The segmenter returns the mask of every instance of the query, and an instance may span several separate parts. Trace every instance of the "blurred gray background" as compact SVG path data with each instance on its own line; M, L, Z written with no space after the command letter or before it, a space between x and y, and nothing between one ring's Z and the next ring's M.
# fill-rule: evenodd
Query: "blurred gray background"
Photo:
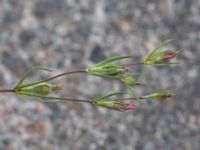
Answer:
M124 113L93 107L86 104L76 104L72 103L60 104L46 104L29 101L25 98L10 94L0 94L0 150L125 150L200 150L200 103L199 99L200 93L199 69L200 61L200 0L194 0L0 0L0 88L6 88L14 86L23 73L32 66L44 66L54 70L53 74L88 67L105 58L118 55L135 55L141 57L146 54L162 41L171 38L175 40L168 45L171 49L181 50L178 60L181 64L177 66L163 68L143 67L138 71L142 73L140 80L148 85L137 89L138 94L142 94L162 89L173 89L177 96L165 102L152 102L144 103L137 111ZM125 89L119 83L95 77L76 74L57 80L65 84L65 89L60 95L77 98L91 98L99 96L107 92ZM29 79L34 81L51 75L49 74L37 73Z

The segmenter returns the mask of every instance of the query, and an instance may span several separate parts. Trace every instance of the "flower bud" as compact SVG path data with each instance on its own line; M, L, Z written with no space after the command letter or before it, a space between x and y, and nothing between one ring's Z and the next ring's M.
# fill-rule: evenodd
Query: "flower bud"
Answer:
M163 62L167 62L176 57L177 53L173 51L167 50L169 51L164 51L161 57L160 56L160 61Z
M117 56L115 57L111 57L102 61L98 63L94 66L87 69L86 70L88 73L89 74L102 77L107 78L109 78L120 79L126 72L124 68L125 67L116 63L117 62L123 60L131 59L135 59L135 57L131 56Z
M120 80L125 84L131 86L137 84L137 83L134 77L133 76L129 76L127 77L121 78Z
M55 83L42 82L42 83L35 84L30 86L24 87L20 89L20 92L35 94L41 95L44 96L51 94L54 90L60 90L62 89L62 85L58 83L53 84Z
M97 99L95 100L93 100L93 104L97 106L103 107L116 110L121 111L131 110L135 110L136 109L136 105L134 104L124 103L123 101L115 100L98 99Z
M124 70L122 66L116 64L112 64L110 62L109 64L98 66L91 67L87 69L87 72L90 74L103 77L108 78L119 78L124 74Z
M55 90L62 90L64 86L62 85L64 84L58 83L54 83L56 84L52 84L52 88L53 92Z
M149 100L153 99L158 100L164 100L171 97L175 95L176 94L169 92L171 91L159 91L161 92L156 92L142 97L145 99L149 99Z
M166 50L166 51L155 52L154 54L149 57L147 57L147 58L144 62L144 64L155 65L167 65L171 64L170 61L177 56L177 53L174 51L170 50Z

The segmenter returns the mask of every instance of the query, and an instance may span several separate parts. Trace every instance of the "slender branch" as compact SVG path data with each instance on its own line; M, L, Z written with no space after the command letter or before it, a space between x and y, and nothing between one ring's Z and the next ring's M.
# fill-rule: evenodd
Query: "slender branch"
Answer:
M1 93L6 92L15 92L15 90L13 89L0 89L0 92L3 92Z
M80 73L87 73L86 70L75 70L77 71L65 72L57 75L44 80L42 81L44 82L52 80L60 77L63 76L71 74Z
M45 99L59 100L68 101L79 102L92 103L92 100L86 99L80 99L68 98L60 97L48 96L44 96L36 94L28 93L21 91L23 92L19 92L15 93L23 96L26 96L38 98Z
M88 103L92 103L92 101L87 99L74 99L70 98L56 97L46 97L44 98L50 99L54 99L66 101L80 102Z
M35 82L21 86L19 87L21 88L30 86L41 83L56 79L57 78L67 75L71 74L80 73L87 73L87 71L85 70L75 70L77 71L66 72L56 75L46 79L36 82Z

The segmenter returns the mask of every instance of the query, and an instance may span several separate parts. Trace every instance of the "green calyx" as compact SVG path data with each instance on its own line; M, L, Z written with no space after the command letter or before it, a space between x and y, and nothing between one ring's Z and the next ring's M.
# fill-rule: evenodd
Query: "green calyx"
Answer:
M62 85L59 83L52 83L49 81L43 81L27 83L24 83L27 78L35 71L40 71L38 70L47 71L52 71L48 69L43 67L35 67L33 68L32 68L25 73L14 88L15 93L23 96L27 96L33 99L35 100L33 101L50 102L59 102L61 101L57 99L49 100L46 99L46 96L52 93L53 91L60 90L62 89Z
M128 76L120 79L125 85L132 86L136 84L137 83L134 77L132 76Z
M167 66L172 64L176 64L176 62L171 62L169 61L175 57L177 53L174 51L170 50L158 51L161 48L166 44L172 41L170 40L168 40L163 42L155 48L143 61L144 64L155 66Z
M96 106L102 107L115 110L119 111L123 111L131 109L129 107L129 106L130 105L121 100L117 99L118 100L114 99L110 99L111 97L116 96L122 95L125 93L121 92L114 92L109 94L108 94L102 97L92 100L92 104Z
M44 96L51 94L54 90L59 90L59 84L50 83L46 82L42 82L44 83L41 83L25 87L20 88L20 92L29 93L36 94Z
M164 100L173 96L174 96L174 94L168 90L164 90L166 91L161 91L155 92L151 94L149 94L145 96L143 96L144 99L151 100Z
M112 57L108 59L104 60L100 62L94 66L89 68L86 70L89 74L102 77L106 78L110 78L119 79L123 76L125 72L123 66L119 65L120 64L115 64L114 62L122 60L131 59L136 58L132 56L118 56L116 57Z
M88 68L87 71L90 74L97 76L108 78L120 78L124 73L123 68L119 65L117 65L109 63L109 64L104 65L100 66L96 66Z

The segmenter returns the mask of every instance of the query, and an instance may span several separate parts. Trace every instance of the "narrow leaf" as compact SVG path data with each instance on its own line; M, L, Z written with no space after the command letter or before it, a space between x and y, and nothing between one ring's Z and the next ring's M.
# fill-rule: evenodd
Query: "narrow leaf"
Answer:
M44 71L49 71L49 72L53 71L47 68L41 67L34 67L32 68L25 73L21 78L15 87L16 88L18 88L21 84L22 86L22 84L27 77L31 75L29 74L31 74L35 71L41 70Z
M161 42L149 55L145 58L144 62L145 62L152 57L154 53L165 45L172 41L174 39L168 39L168 40Z
M114 92L110 93L106 95L99 98L97 99L104 99L109 97L122 95L126 93L123 92Z
M120 60L125 59L131 59L132 57L132 59L136 57L133 56L115 56L117 57L112 57L102 61L96 64L96 66L99 66L104 65L108 63L109 63Z
M24 96L26 96L30 98L31 98L32 101L43 102L49 102L47 103L52 102L56 103L59 102L65 102L63 101L58 99L52 98L52 99L48 97L47 99L46 97L41 95L28 93L24 92L18 92L17 94Z

